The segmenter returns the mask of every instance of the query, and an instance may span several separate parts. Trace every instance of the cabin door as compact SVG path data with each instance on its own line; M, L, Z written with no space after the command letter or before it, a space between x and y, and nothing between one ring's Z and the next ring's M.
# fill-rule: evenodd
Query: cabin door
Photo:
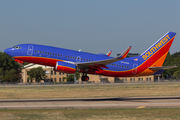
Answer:
M33 53L33 45L30 45L28 46L27 55L32 55Z
M133 67L132 74L136 74L137 73L137 69L138 65L137 64L133 64Z

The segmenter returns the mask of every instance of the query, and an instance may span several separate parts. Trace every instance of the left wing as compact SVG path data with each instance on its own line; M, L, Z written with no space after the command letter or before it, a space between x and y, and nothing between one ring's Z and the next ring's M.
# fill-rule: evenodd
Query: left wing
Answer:
M92 68L92 66L95 67L96 65L96 68L101 68L99 67L107 68L106 65L117 61L122 60L125 58L126 58L126 57L129 52L131 48L131 46L129 46L122 54L115 58L113 58L104 60L89 62L77 63L77 65L76 63L77 67L82 68L87 68L91 66Z

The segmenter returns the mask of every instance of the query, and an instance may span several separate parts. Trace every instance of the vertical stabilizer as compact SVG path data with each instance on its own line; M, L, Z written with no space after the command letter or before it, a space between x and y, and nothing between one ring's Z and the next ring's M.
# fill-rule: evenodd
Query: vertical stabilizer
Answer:
M140 55L144 61L145 62L149 64L150 65L152 66L150 67L157 66L162 66L169 50L174 39L176 34L175 32L168 32L163 36L156 42L144 52Z

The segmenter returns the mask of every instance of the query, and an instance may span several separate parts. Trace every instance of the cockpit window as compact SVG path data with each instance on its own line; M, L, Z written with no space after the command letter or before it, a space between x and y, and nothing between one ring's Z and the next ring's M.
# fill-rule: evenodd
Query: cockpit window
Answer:
M21 47L19 46L14 46L13 48L17 49L21 49Z

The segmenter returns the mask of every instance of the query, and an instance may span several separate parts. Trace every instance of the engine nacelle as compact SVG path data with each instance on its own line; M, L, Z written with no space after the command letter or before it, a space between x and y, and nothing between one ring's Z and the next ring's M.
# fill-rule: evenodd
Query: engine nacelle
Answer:
M56 71L66 73L75 73L76 67L76 65L69 63L58 61L57 60L56 67L53 69Z

